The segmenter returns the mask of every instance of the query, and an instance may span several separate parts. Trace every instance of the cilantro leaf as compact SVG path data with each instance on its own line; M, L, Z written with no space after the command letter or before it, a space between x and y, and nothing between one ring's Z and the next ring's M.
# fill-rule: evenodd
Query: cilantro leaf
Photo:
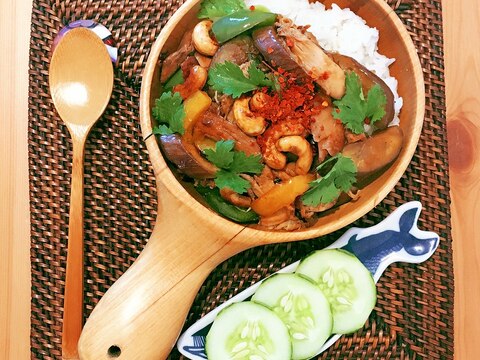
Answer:
M201 19L214 19L225 16L231 14L236 11L247 8L242 0L203 0L201 4L201 8L197 16Z
M159 121L166 122L167 119L173 118L174 115L177 109L181 106L183 101L179 93L166 92L162 93L161 97L155 100L155 106L153 109L153 114Z
M363 95L362 85L359 77L355 72L351 71L346 73L346 82L345 80L346 90L345 95L340 99L333 102L336 108L334 108L332 114L335 119L341 120L344 125L355 134L359 134L364 132L364 122L366 118L370 119L370 123L380 120L385 115L386 97L384 90L377 84L372 87L367 94L367 98Z
M367 95L366 110L367 117L369 117L371 122L372 123L381 119L382 119L386 112L385 109L387 99L385 94L383 90L380 86L381 85L375 84L369 91Z
M262 171L264 166L262 165L261 160L262 159L261 155L254 155L248 156L243 152L235 152L234 155L233 161L229 167L230 170L239 173L251 173L258 174Z
M232 163L234 159L234 152L232 151L234 147L234 140L222 140L217 142L215 146L215 150L211 149L205 149L204 153L209 161L219 168L228 169Z
M328 164L335 162L333 166L326 175L310 183L310 188L302 197L303 203L308 206L317 206L320 204L326 204L336 199L343 192L349 191L356 180L357 167L351 158L338 154L324 162L317 167L317 171L322 170Z
M266 86L269 87L273 87L273 82L271 78L256 66L258 66L258 62L252 62L248 68L249 80L253 83L260 87Z
M185 131L183 121L186 115L183 104L183 100L179 93L163 92L161 97L155 100L155 105L152 111L153 115L159 122L161 124L153 129L153 133L163 135L178 133L183 135Z
M174 133L169 127L164 124L162 124L153 128L153 134L156 135L170 135Z
M333 110L333 117L342 121L342 122L348 129L357 134L364 132L363 124L365 119L365 104L363 92L359 76L353 72L346 72L346 81L345 79L346 90L345 94L340 100L336 100L332 103L338 108Z
M340 155L337 159L337 161L334 168L337 173L334 180L335 185L340 191L344 192L348 192L356 181L356 177L357 169L355 164L351 158L344 156Z
M208 83L213 89L225 94L238 98L243 94L265 86L274 87L274 81L266 74L258 68L255 62L251 63L248 69L248 73L249 77L246 77L239 66L227 60L226 62L218 64L210 68L208 76L209 78Z
M217 171L216 176L214 181L216 186L220 189L227 187L236 192L240 194L246 192L250 187L250 183L246 180L242 178L239 174L229 170L220 169L222 170Z
M340 195L340 191L336 188L334 182L330 179L326 179L322 178L311 183L311 187L302 197L303 205L316 207L320 204L326 204L334 200Z
M217 142L214 149L205 149L204 152L208 160L212 162L219 169L215 175L215 184L220 189L227 187L238 193L243 193L250 188L250 183L239 175L242 173L252 173L257 174L261 172L264 166L261 163L261 156L255 155L247 156L244 152L234 151L233 149L235 144L233 140L222 140Z
M250 82L248 78L245 77L239 66L231 62L227 61L222 64L217 64L211 68L210 68L208 76L209 78L208 83L213 89L228 95L232 95L234 98L238 98L242 94L256 89L256 86Z

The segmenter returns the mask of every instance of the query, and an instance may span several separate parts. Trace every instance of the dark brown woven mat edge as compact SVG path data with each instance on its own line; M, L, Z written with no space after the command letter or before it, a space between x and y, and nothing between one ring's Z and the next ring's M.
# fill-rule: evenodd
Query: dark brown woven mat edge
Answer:
M102 1L98 2L84 1L46 2L34 0L32 19L32 32L30 58L29 145L30 196L31 204L32 318L31 344L32 358L55 359L60 357L61 322L70 175L70 144L67 131L58 118L50 99L47 84L48 57L52 39L62 24L80 18L92 18L108 25L123 50L116 73L115 88L111 103L101 121L92 132L86 151L85 198L86 275L85 312L86 317L103 293L131 264L144 246L154 225L156 210L155 181L146 150L141 140L138 122L138 95L141 73L150 46L168 17L179 4L173 1ZM373 211L353 225L365 227L377 223L399 205L409 200L419 200L426 206L420 218L420 226L438 232L441 237L441 245L431 261L417 266L398 264L388 269L378 284L379 299L375 311L364 328L355 334L344 337L319 358L326 359L370 359L374 358L407 359L453 359L453 280L447 164L441 6L439 1L387 1L397 11L407 27L417 47L424 71L427 95L426 121L418 148L409 168L393 192ZM325 237L307 242L272 245L246 251L222 263L203 284L187 319L186 327L213 308L253 283L313 250L329 244L339 236L338 232ZM179 358L179 354L174 350L170 358Z

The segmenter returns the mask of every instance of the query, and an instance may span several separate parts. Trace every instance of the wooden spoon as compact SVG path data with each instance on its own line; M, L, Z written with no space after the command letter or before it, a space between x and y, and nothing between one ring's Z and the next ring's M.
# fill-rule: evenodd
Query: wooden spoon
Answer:
M72 176L69 221L67 262L66 271L62 341L62 358L67 359L78 359L77 343L81 332L83 321L83 174L84 149L89 131L104 111L111 96L113 85L113 69L109 55L104 44L98 36L88 29L78 28L70 31L65 35L55 49L51 59L49 71L49 82L52 99L58 112L68 129L72 138L73 150Z
M187 0L173 16L165 27L153 46L143 75L140 102L140 120L143 134L157 181L158 213L155 226L147 245L140 256L125 274L110 288L91 314L85 325L79 344L79 352L82 359L94 360L125 359L165 359L173 347L197 292L204 280L216 265L240 251L259 245L312 238L326 234L343 227L358 219L374 207L390 192L401 177L412 158L422 127L424 111L424 85L421 67L413 44L405 28L390 7L382 0L335 0L341 7L349 7L380 31L381 37L379 46L382 53L397 59L391 69L399 82L399 90L405 101L400 124L406 139L402 150L394 164L380 177L363 189L356 201L345 204L322 217L310 228L292 232L263 231L233 223L215 214L195 199L195 194L179 183L163 158L156 139L151 134L155 121L151 115L154 100L160 93L158 61L162 53L176 49L185 31L193 27L198 20L197 16L200 0ZM333 0L321 0L329 6Z

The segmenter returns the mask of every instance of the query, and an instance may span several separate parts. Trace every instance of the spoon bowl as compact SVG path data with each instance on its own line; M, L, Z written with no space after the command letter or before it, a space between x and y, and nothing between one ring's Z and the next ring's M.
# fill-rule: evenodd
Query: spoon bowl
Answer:
M62 338L62 359L78 359L78 353L77 346L83 323L83 164L85 143L90 130L106 108L110 98L113 86L113 69L110 58L104 44L97 35L88 29L78 28L68 32L56 46L51 59L49 71L49 82L52 99L59 114L69 131L72 139L73 153L67 258L64 301L64 308Z
M51 59L49 81L52 99L60 116L69 129L71 125L85 127L90 129L100 117L109 101L113 86L113 70L110 58L103 42L92 31L82 28L76 28L68 32L56 47Z

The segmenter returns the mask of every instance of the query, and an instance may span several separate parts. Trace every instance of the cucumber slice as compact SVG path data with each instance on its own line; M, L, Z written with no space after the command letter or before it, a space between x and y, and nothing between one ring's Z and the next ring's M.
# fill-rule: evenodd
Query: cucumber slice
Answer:
M206 338L205 350L209 360L290 360L292 348L288 331L285 325L276 314L264 306L249 301L232 304L219 312Z
M314 252L301 261L296 271L296 273L307 277L318 284L330 303L333 315L333 333L340 334L346 334L356 331L364 325L375 305L376 301L376 288L375 283L371 274L368 270L354 255L347 251L339 249L327 249Z
M272 309L282 320L286 325L289 331L293 347L292 359L302 359L309 358L318 353L324 343L331 334L332 324L332 317L328 301L324 295L315 284L306 279L294 274L276 274L265 280L260 286L252 297L252 301L260 303Z

